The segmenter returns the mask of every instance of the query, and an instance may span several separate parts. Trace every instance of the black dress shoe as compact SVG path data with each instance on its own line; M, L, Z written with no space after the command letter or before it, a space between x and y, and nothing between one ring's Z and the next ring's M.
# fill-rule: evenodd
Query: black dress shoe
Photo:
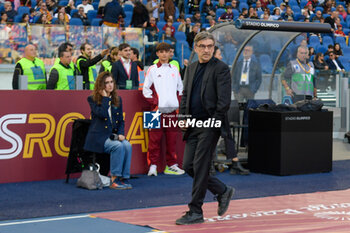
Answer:
M248 175L250 174L250 171L247 169L243 168L243 167L240 163L239 161L232 161L232 164L230 170L230 174L235 175L233 174Z
M218 204L218 210L217 212L219 216L222 216L227 210L229 206L230 201L233 195L234 195L235 189L233 187L227 186L226 187L226 191L222 194L217 196Z
M180 218L176 220L176 224L179 225L188 225L192 224L203 223L204 221L203 214L194 213L190 211L187 211L185 215Z

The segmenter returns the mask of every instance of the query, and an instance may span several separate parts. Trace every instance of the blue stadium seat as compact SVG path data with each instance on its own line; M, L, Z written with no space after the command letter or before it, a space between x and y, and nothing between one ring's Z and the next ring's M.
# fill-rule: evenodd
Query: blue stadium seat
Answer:
M40 15L36 15L38 16L35 16L33 22L36 23L38 23L36 22L40 19Z
M52 24L56 24L56 23L58 19L59 18L54 18L56 17L52 18L51 24L52 22Z
M318 7L315 7L315 12L319 11L318 10L322 12L324 11L324 8L320 6L316 6Z
M343 28L343 31L345 35L349 35L350 31L350 29L348 28Z
M234 13L234 18L237 17L239 17L240 14L238 10L236 9L232 9L233 15Z
M71 18L69 24L72 25L83 25L83 23L81 19L79 18Z
M270 11L271 15L272 14L274 9L276 6L272 4L268 4L267 7Z
M301 13L301 10L299 6L297 5L292 5L291 8L294 13L294 14L299 13Z
M37 0L31 0L31 7L34 8L37 4Z
M14 18L14 22L16 23L20 23L22 20L22 16L20 15L16 15Z
M346 47L346 41L345 37L340 36L336 36L338 37L335 37L335 43L339 43L342 48Z
M275 3L278 8L280 5L283 1L284 0L275 0Z
M247 3L243 2L242 1L239 5L239 11L242 12L242 9L245 8L248 10L249 9L249 5Z
M177 41L186 41L186 34L185 33L181 31L176 31L174 36Z
M345 69L345 71L350 71L350 64L349 57L347 56L341 56L338 58L340 62L341 62Z
M159 21L165 21L164 18L164 11L163 13L159 13Z
M344 47L345 48L342 48L344 58L345 57L346 57L350 58L350 47Z
M217 21L219 17L224 13L225 13L225 9L219 8L218 10L217 8L216 15L216 19Z
M128 27L130 25L132 18L132 16L133 12L127 11L125 12L126 16L124 19L125 23L125 27Z
M234 59L236 55L236 48L234 44L230 43L225 43L223 46L222 52L223 60L227 65L232 65Z
M58 4L58 6L67 6L68 5L68 1L66 0L60 0Z
M307 5L308 1L309 0L301 0L300 3L300 8L302 9Z
M75 3L75 7L76 7L81 4L82 4L82 0L76 0Z
M191 50L189 46L187 41L181 41L176 43L175 52L181 67L183 67L183 60L185 59L189 59L189 58L191 54Z
M261 54L259 60L261 65L262 71L263 73L270 74L272 73L272 67L273 69L272 61L270 55L266 54Z
M323 53L323 54L329 49L327 47L323 45L319 45L316 49L316 54L319 53Z
M90 22L93 21L91 20L97 17L97 10L90 10L87 12L87 16Z
M163 29L164 25L165 27L166 22L162 21L158 21L157 24L157 26L159 30L160 34L164 32Z
M76 9L72 9L70 13L71 17L73 17L73 15L77 12L79 11Z
M288 4L290 7L291 5L291 7L296 5L299 6L299 4L297 0L290 0Z
M175 17L174 21L179 18L180 14L178 7L175 7Z
M313 46L312 47L316 48L319 44L320 46L320 41L319 37L315 35L311 35L309 38L309 44Z
M332 37L328 36L324 36L322 40L323 41L322 44L327 47L329 46L327 45L334 45L334 42Z
M100 18L94 18L93 20L92 18L91 25L92 26L100 26L100 22L103 20Z
M173 25L174 26L176 31L177 31L179 26L181 23L179 22L174 22Z
M264 13L264 12L259 10L258 9L257 14L260 19L261 15L263 15Z
M29 14L30 12L30 8L25 6L20 6L19 8L18 6L17 15L22 17L22 15L26 13Z
M194 16L191 14L185 14L185 19L187 18L191 18L190 19Z
M98 10L99 2L93 2L92 4L95 10Z
M134 12L133 11L133 6L129 4L124 4L124 7L123 8L125 12L128 11Z

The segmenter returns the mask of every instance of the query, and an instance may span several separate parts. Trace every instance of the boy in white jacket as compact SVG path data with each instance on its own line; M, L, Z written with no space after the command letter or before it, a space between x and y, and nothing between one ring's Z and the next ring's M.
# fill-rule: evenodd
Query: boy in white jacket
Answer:
M166 136L166 161L167 165L164 171L165 174L178 175L184 174L184 171L177 166L176 145L177 131L176 127L169 122L173 123L177 122L176 110L179 108L179 101L178 96L182 96L183 86L179 71L175 66L168 63L170 55L170 50L171 46L169 44L162 42L156 46L156 54L159 58L159 62L150 67L147 72L143 88L143 95L150 104L153 112L159 110L161 114L161 124L165 118L166 125L161 125L161 129L149 129L149 144L148 146L150 165L148 176L157 176L157 164L160 158L161 146L161 140L164 132Z

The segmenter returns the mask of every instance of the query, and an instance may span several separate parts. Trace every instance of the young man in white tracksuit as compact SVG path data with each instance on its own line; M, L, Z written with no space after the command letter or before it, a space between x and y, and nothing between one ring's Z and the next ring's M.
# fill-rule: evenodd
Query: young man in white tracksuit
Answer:
M164 42L157 45L156 50L156 54L159 58L159 62L150 67L147 72L143 88L143 94L147 101L151 106L151 111L157 111L158 109L161 114L161 124L160 129L149 129L149 138L148 153L150 165L148 176L157 176L157 165L160 158L161 146L161 141L163 133L165 133L166 139L166 167L164 171L165 174L180 175L184 174L184 171L178 167L176 153L176 142L178 131L173 123L177 123L176 111L179 107L179 101L178 97L182 95L183 85L179 71L175 66L168 63L169 59L171 46Z

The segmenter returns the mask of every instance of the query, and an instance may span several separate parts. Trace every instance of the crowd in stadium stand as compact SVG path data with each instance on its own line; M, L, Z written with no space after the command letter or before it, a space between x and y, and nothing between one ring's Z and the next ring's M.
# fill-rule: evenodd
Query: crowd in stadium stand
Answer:
M312 60L318 52L325 55L328 60L327 49L329 45L336 46L339 51L346 49L336 57L344 62L344 57L350 57L350 51L347 46L350 29L350 8L349 1L331 0L237 0L228 1L222 0L217 1L207 0L145 0L141 2L137 0L60 0L56 2L52 0L12 0L8 1L0 0L1 24L13 23L43 24L107 26L120 28L129 27L145 28L146 57L154 58L154 49L157 43L164 41L175 46L180 41L186 44L188 48L192 48L193 39L198 32L209 29L218 23L234 21L238 18L272 20L329 23L332 29L332 34L311 34L308 38L308 46L313 48L314 54L310 54ZM349 70L346 64L345 70ZM145 63L150 64L151 60Z

